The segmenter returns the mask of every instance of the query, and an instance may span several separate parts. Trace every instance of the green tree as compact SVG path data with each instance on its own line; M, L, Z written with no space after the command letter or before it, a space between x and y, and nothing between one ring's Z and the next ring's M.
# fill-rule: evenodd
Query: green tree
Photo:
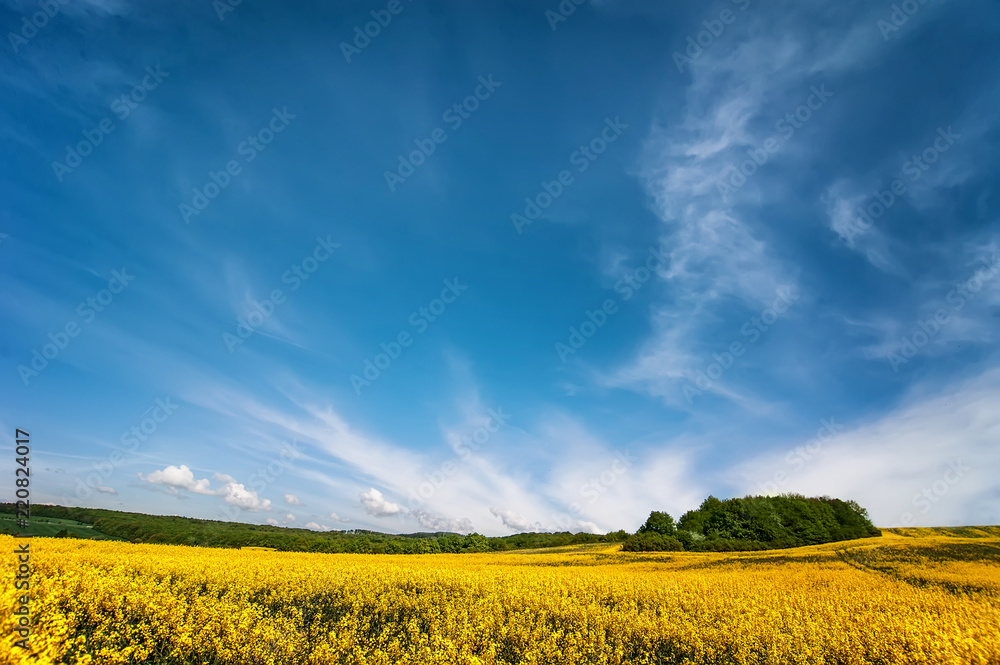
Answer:
M683 549L681 542L670 536L666 536L652 532L643 532L631 537L624 542L622 546L622 551L633 552L668 551L679 551Z
M456 534L447 534L438 540L441 552L448 553L460 553L463 542L463 537Z
M461 551L466 552L485 552L490 551L489 542L487 538L477 533L472 533L465 536L462 543Z
M673 519L668 513L659 511L652 511L644 524L639 529L637 533L641 534L650 533L666 536L673 536L676 532L676 526Z

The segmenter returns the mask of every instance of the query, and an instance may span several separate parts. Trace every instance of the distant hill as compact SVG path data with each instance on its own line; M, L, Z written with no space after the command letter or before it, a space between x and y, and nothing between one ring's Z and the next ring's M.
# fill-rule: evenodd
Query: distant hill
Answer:
M175 516L161 516L92 508L81 508L34 504L31 509L29 533L54 537L63 528L80 537L107 538L139 543L154 543L228 548L263 547L286 551L408 554L481 552L554 547L584 543L618 543L629 536L623 531L605 535L582 533L525 533L502 537L486 537L476 533L465 535L442 532L395 535L366 530L351 530L320 532L307 529L207 520ZM0 513L15 514L14 504L0 503ZM12 520L7 533L21 533Z
M908 538L924 538L937 536L942 537L981 538L1000 538L1000 526L959 526L955 527L907 527L882 529L883 535L893 535Z
M29 534L34 536L51 537L67 537L100 540L120 540L96 530L92 525L73 520L50 517L31 517L26 528L22 528L17 525L17 517L13 510L9 513L0 511L0 533L14 535ZM4 505L9 507L9 503Z
M900 537L923 537L935 535L954 537L1000 537L1000 527L890 528L881 531L873 526L865 509L854 502L827 497L811 498L790 494L779 496L734 498L725 501L709 496L697 510L688 511L675 523L669 513L654 511L633 536L622 530L603 535L583 533L523 533L502 537L486 537L476 533L464 535L447 532L421 532L396 535L361 529L321 532L305 529L95 509L33 504L27 532L37 536L122 540L137 543L154 543L229 548L258 547L289 551L409 554L483 552L551 548L593 543L622 544L624 551L726 551L775 549L885 535ZM0 502L0 532L16 535L23 531L16 526L14 504Z

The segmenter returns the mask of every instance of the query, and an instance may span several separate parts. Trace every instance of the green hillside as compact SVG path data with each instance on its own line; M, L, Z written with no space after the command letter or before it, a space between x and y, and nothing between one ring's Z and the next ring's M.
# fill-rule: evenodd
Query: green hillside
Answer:
M28 521L28 525L25 529L18 526L16 514L4 512L0 514L0 532L12 535L18 535L29 534L34 536L53 537L71 537L100 540L122 540L96 530L92 525L75 520L50 517L37 517L33 515Z
M922 538L933 536L972 538L1000 538L1000 526L961 526L957 527L910 527L882 529L883 533L912 538Z
M30 530L37 535L54 535L63 528L94 537L98 534L135 543L156 543L227 548L264 547L287 551L407 554L482 552L562 546L583 543L604 543L624 541L628 534L623 531L605 535L558 533L525 533L491 539L476 533L465 535L444 532L395 535L359 529L352 530L320 532L307 529L207 520L175 516L162 516L89 508L77 508L35 504L31 510ZM14 513L13 504L0 504L0 512ZM17 532L16 524L10 522L13 532Z
M827 498L809 499L792 495L785 497L751 497L721 501L710 496L698 510L689 511L675 524L668 514L655 511L634 536L622 530L603 535L583 533L523 533L502 537L487 537L477 534L436 533L388 534L361 529L321 532L305 529L143 514L99 509L41 505L33 505L27 533L39 536L121 540L137 543L154 543L227 548L260 547L289 551L411 554L480 552L536 549L595 544L623 543L628 551L671 550L749 550L772 549L878 535L879 530L872 527L864 510L856 504ZM1000 526L972 527L906 528L883 529L883 534L901 537L947 536L958 537L1000 537ZM22 532L16 525L14 504L0 504L0 532L16 535Z

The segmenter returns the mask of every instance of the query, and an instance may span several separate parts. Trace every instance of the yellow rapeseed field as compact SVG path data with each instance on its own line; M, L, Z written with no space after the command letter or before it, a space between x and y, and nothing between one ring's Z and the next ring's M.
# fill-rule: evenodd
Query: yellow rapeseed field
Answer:
M0 658L4 663L308 664L347 663L362 665L538 663L593 664L842 664L953 663L957 665L1000 663L1000 538L948 538L901 530L877 538L770 552L624 554L611 545L497 554L399 556L289 553L36 538L32 540L32 656L15 646L11 612L3 613ZM10 583L3 584L3 603L13 608L17 592ZM16 539L0 535L0 550L14 552Z

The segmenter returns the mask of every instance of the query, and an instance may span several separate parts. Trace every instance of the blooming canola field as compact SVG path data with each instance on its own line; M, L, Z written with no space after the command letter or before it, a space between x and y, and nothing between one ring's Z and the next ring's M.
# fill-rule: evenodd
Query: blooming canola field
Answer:
M39 538L32 539L30 650L15 646L15 619L9 610L2 617L1 663L311 664L346 663L361 665L547 663L620 665L953 663L962 665L1000 663L1000 529L964 529L965 538L923 529L885 530L883 537L767 552L626 554L609 545L499 553L407 556L291 553ZM19 591L9 582L2 586L4 607L14 608ZM0 535L2 550L14 552L16 539Z

